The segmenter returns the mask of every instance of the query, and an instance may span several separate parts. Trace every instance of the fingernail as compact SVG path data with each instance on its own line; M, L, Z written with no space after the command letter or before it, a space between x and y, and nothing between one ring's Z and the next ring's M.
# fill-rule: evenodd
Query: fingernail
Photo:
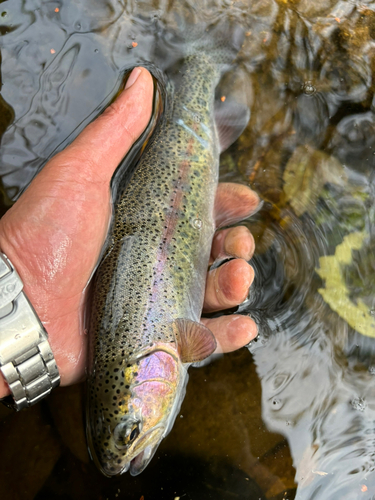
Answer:
M133 69L127 81L125 88L125 90L129 88L135 83L139 76L141 72L141 68L137 67Z

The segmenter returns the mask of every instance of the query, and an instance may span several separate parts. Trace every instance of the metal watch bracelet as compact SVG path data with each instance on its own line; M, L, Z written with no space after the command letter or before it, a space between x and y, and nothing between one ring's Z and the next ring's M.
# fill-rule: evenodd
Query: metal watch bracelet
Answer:
M0 251L0 369L13 395L4 398L0 401L8 406L18 410L28 407L38 402L50 393L53 388L59 385L60 377L54 357L48 341L48 335L32 306L23 291L23 282L7 257Z

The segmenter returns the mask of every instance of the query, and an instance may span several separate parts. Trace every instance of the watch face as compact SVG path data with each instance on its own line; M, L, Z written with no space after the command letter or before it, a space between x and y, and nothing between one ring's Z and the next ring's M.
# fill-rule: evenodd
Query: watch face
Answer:
M10 272L10 268L4 255L0 253L0 279L5 275Z
M10 313L9 307L22 290L23 284L18 274L10 263L9 259L4 255L0 253L0 318Z

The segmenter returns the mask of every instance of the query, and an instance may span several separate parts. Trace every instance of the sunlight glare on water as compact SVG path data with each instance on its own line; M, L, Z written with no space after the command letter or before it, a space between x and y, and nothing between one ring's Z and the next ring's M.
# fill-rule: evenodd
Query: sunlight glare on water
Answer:
M375 120L374 115L375 1L280 0L128 1L83 0L79 1L8 0L0 2L0 215L5 212L50 156L64 148L113 99L125 70L140 64L151 64L164 71L174 72L195 24L207 26L228 18L242 26L244 33L243 47L217 90L217 96L244 94L251 109L250 121L240 139L221 156L221 180L248 183L263 199L262 209L245 223L253 233L258 248L254 257L255 281L239 312L251 315L259 324L259 337L246 349L192 372L181 417L147 469L138 479L123 477L109 484L88 462L83 434L71 420L80 421L80 392L75 388L56 391L46 406L30 410L27 426L22 415L2 414L0 470L19 470L19 465L12 467L12 450L25 445L16 441L22 424L26 430L22 435L41 466L36 476L25 460L27 498L91 498L100 491L101 498L174 498L223 500L227 498L321 500L375 499L375 249ZM0 492L6 491L11 475L0 479ZM200 230L199 217L191 223ZM49 453L39 439L42 435Z

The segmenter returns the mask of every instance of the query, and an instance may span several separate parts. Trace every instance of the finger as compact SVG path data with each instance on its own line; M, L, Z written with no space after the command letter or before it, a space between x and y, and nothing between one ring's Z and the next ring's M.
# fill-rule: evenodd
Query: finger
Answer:
M217 228L236 223L248 217L254 213L258 207L260 201L258 195L247 186L234 183L219 183L215 200L215 220Z
M243 226L238 226L233 228L225 229L216 232L213 240L211 254L211 259L210 263L212 263L216 260L223 259L230 257L241 258L249 261L253 255L255 248L255 244L253 236L247 228Z
M222 316L218 318L202 318L201 321L206 327L210 329L215 336L218 344L216 352L230 352L238 349L246 345L257 336L257 327L254 321L247 316L237 315L231 315L227 316Z
M243 259L234 259L213 270L209 271L207 279L204 305L203 312L211 312L237 306L245 300L248 294L249 288L254 278L254 272L252 267Z
M71 145L53 158L42 171L45 175L52 168L58 166L58 170L61 176L61 167L65 166L64 181L67 175L73 175L75 181L83 179L85 183L89 181L101 182L107 185L119 163L142 133L150 120L152 109L153 83L150 73L144 68L137 67L132 71L127 83L127 87L113 103L95 120L84 129Z

